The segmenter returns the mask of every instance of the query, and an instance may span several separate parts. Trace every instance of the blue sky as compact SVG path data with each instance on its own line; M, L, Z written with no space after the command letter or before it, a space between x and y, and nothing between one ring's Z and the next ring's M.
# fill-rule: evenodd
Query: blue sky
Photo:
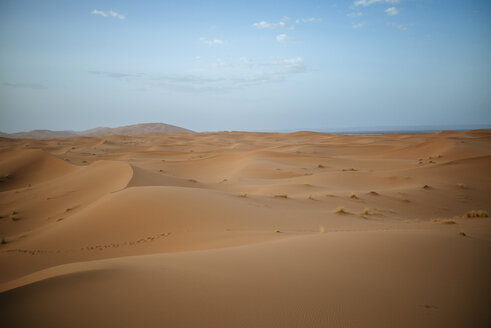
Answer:
M430 125L491 124L491 1L371 0L334 1L2 1L0 5L0 130L6 132L35 129L80 130L101 126L117 126L145 122L161 122L178 125L198 131L311 129L383 126L417 126Z

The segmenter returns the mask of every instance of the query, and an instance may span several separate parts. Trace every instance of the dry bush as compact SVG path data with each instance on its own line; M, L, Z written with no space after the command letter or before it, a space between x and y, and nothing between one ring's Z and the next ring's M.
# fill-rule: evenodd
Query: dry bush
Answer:
M341 206L337 207L335 211L334 212L334 213L339 214L349 214L349 212L345 207Z
M464 217L469 218L480 218L489 217L489 215L487 211L481 210L475 211L477 210L470 210L472 211L468 211L464 216Z
M274 197L279 198L283 198L287 199L288 198L288 194L284 193L285 194L278 194L274 195Z

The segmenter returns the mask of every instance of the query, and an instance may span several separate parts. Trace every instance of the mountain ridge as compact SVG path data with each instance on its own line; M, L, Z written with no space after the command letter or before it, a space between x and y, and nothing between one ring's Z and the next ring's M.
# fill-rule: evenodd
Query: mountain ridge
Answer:
M160 123L140 123L138 124L128 125L114 128L106 127L98 127L81 131L74 131L68 130L56 131L45 129L38 129L24 132L8 133L0 132L0 137L13 138L20 138L41 139L64 138L87 136L90 137L102 137L110 135L134 135L154 133L194 133L194 131L170 124Z

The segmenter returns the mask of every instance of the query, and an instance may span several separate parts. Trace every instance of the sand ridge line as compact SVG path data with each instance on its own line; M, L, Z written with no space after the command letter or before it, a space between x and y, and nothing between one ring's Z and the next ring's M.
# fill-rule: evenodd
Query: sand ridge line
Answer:
M0 253L11 253L15 252L33 255L44 254L52 254L65 253L79 251L87 251L100 250L100 251L111 248L116 248L128 246L132 246L143 243L152 242L156 240L161 238L168 237L173 233L167 232L130 241L125 241L121 243L112 243L92 246L88 246L82 247L78 250L72 249L62 250L58 249L54 250L28 249L11 249L0 251Z

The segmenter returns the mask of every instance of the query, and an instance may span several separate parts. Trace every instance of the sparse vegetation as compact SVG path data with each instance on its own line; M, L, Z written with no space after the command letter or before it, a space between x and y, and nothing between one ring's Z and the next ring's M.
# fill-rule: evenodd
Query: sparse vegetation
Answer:
M468 211L464 216L464 217L469 218L480 218L489 217L489 215L487 211L481 210L475 211L477 210L470 210L472 211Z
M357 170L353 168L348 168L350 169L342 169L343 172L348 171L357 171Z
M456 185L457 187L462 189L466 189L466 186L462 183L457 183Z
M331 194L325 194L325 197L329 197L327 198L331 197L335 197L335 195Z
M198 183L198 181L194 179L188 179L188 181L194 183Z
M6 244L7 242L5 236L1 235L3 236L0 236L0 244Z
M444 219L446 220L442 220L441 223L444 224L448 225L452 224L456 224L456 222L452 219Z
M465 237L466 235L466 233L465 232L461 232L458 234Z
M20 219L20 217L16 215L12 214L10 217L11 220L14 221L19 221Z
M278 194L274 195L274 197L279 198L283 198L287 199L288 198L288 194L284 193L285 194Z
M325 168L325 166L321 164L320 165L319 163L318 168Z
M325 231L325 227L321 225L319 228L319 232L322 233L326 232Z
M341 206L337 207L335 211L334 212L334 213L339 214L349 214L349 212L345 207Z
M432 188L428 185L425 185L421 188L427 190L431 189Z
M370 208L364 208L363 212L362 210L362 215L370 215L371 213L369 209Z
M243 193L239 194L239 197L246 198L248 197L247 193Z
M375 196L379 195L379 193L375 191L370 191L369 194Z
M277 229L273 232L277 233L281 233L281 231Z
M55 221L58 222L59 222L65 219L63 218L59 218Z
M359 199L357 195L354 193L350 193L349 198L354 199Z
M308 199L311 200L315 200L315 198L311 195L309 195Z

